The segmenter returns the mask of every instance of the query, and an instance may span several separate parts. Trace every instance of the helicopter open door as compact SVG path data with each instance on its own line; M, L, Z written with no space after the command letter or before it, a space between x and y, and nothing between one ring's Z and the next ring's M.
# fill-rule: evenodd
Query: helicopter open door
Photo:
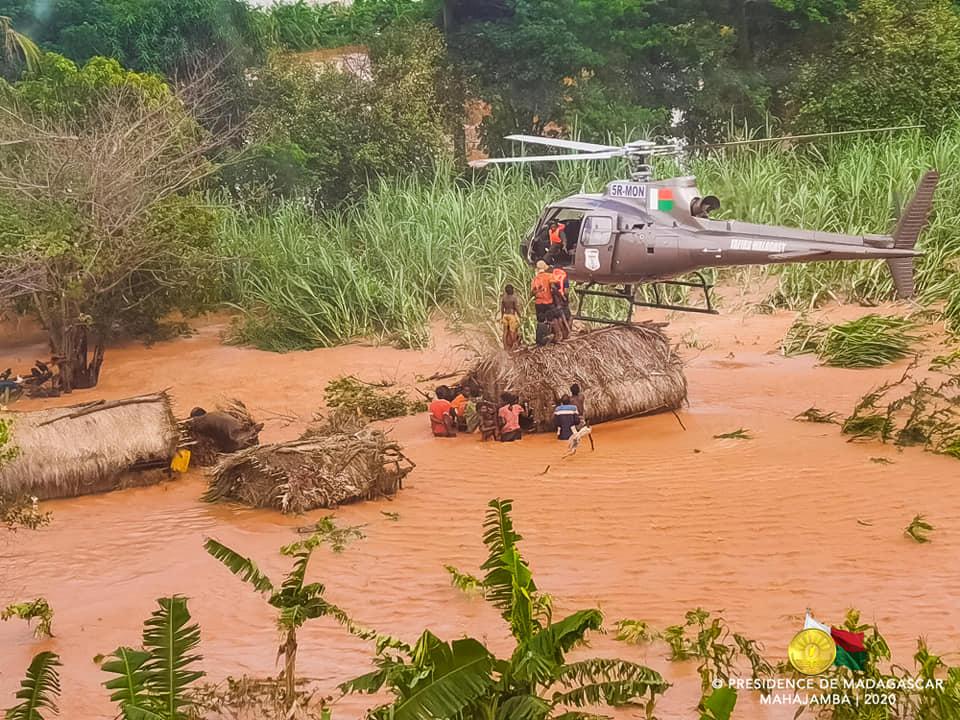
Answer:
M613 270L617 239L617 216L612 213L591 213L584 217L576 250L576 267L585 269L592 281L603 282L603 278L610 277Z

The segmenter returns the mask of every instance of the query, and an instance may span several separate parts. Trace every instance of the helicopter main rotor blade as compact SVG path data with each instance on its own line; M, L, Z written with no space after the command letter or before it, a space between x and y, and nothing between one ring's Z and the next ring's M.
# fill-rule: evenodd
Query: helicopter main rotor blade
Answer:
M603 160L617 158L625 156L625 152L622 148L603 152L562 155L527 156L519 157L482 159L470 161L469 166L474 167L482 167L488 164L499 164L545 162L587 160Z
M591 143L527 135L518 134L506 136L505 139L525 143L537 144L566 149L588 152L594 152L616 150L622 149L620 147Z
M922 129L924 125L908 125L879 128L875 128L807 134L782 136L771 138L761 138L717 143L686 145L684 150L718 148L723 147L767 143L792 140L801 141L824 137L841 136L857 134L864 134L916 129Z

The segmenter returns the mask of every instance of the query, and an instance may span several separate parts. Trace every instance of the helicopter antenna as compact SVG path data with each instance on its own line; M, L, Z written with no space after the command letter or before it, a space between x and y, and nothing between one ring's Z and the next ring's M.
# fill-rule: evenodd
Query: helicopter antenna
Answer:
M508 164L542 162L555 162L625 158L630 166L632 180L639 182L648 182L654 179L653 159L657 157L680 155L690 150L719 148L788 141L801 142L827 137L899 131L923 128L922 124L829 132L702 144L683 145L679 140L661 144L648 140L637 140L617 146L527 135L508 135L505 139L527 144L532 144L577 151L569 154L561 154L480 159L471 161L469 165L473 167L481 167L491 164Z

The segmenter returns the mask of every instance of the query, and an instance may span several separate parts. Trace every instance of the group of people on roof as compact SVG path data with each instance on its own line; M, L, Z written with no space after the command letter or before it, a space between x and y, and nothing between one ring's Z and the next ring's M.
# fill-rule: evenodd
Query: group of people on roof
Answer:
M512 392L502 392L498 403L485 399L479 387L466 384L452 388L443 384L435 389L435 398L427 407L433 435L437 437L456 437L458 433L479 433L482 440L498 440L502 442L520 441L524 432L534 431L537 426L537 420L528 403ZM569 393L562 396L554 409L553 422L558 439L568 441L585 422L583 392L578 384L572 384Z
M531 282L531 295L534 301L537 322L536 333L536 345L541 346L569 338L571 330L571 315L569 307L569 280L566 270L560 265L552 267L541 259L536 265L536 273ZM503 346L508 352L520 346L520 300L513 285L507 284L500 302L500 316Z

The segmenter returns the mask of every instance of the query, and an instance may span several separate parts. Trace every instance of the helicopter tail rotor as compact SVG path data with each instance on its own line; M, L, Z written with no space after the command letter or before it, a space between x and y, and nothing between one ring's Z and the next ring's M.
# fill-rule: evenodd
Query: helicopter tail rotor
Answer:
M939 181L939 171L928 171L922 178L913 197L900 218L893 233L894 248L913 250L921 233L929 224L929 219L933 204L933 196ZM914 257L894 258L886 260L896 288L898 298L911 298L915 293L914 270Z

